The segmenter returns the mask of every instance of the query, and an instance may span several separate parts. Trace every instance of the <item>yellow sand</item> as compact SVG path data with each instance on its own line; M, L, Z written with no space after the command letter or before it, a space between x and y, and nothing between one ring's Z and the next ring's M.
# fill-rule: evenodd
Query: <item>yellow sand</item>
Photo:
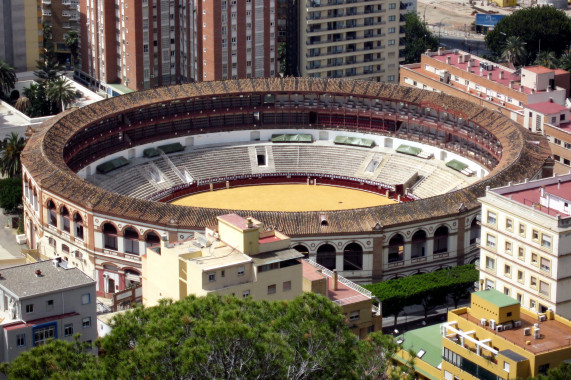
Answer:
M288 184L286 185L267 185L240 187L201 193L178 199L171 203L179 205L238 210L284 211L306 211L339 210L367 207L397 203L381 195L357 190L328 186L317 186L301 184Z

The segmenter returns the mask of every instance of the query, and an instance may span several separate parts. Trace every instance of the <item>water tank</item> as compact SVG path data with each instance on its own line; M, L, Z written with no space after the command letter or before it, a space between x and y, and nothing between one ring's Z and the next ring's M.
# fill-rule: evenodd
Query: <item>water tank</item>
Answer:
M557 9L563 10L567 10L568 4L567 0L537 0L537 4L541 6L542 5L547 5L552 6Z

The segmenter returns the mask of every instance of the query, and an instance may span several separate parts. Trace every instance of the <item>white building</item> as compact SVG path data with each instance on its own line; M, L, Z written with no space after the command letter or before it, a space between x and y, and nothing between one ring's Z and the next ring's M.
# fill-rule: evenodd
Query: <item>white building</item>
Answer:
M544 312L550 308L566 318L571 318L571 294L568 290L571 283L571 257L569 249L571 243L571 174L562 176L524 182L490 190L479 200L482 204L482 218L480 268L480 280L486 288L494 288L519 300L523 306L537 312Z
M21 353L44 343L49 339L59 339L72 340L74 334L80 333L82 342L92 342L97 338L96 317L96 298L95 281L77 268L67 269L65 263L55 260L23 265L2 269L0 275L0 362L10 362Z

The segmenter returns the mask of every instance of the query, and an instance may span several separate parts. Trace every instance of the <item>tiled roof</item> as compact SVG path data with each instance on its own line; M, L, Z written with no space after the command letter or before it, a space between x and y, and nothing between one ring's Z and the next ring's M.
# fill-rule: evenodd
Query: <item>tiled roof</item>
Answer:
M554 102L543 102L541 103L529 104L525 107L539 112L546 115L555 114L560 114L560 113L568 110L567 108L562 105L559 104Z
M138 109L152 103L206 95L280 92L329 94L337 92L346 95L376 97L398 101L437 105L447 108L448 112L462 114L464 118L478 125L495 136L502 145L502 158L486 178L466 188L439 196L406 203L351 210L331 211L327 213L328 226L321 225L320 212L279 212L245 211L237 213L243 216L251 216L292 236L319 235L345 233L370 232L377 223L384 226L396 225L423 220L427 220L457 213L462 204L468 210L478 208L479 204L476 199L484 195L486 186L497 187L535 175L550 152L545 139L528 133L514 122L498 113L478 106L469 101L438 93L384 83L331 79L301 78L266 78L217 82L192 83L138 92L109 99L75 110L69 110L46 122L44 129L31 137L22 155L22 164L42 188L97 213L136 220L166 227L173 218L181 229L200 229L205 226L218 224L215 216L237 212L230 210L187 207L138 199L110 192L96 186L77 176L66 164L63 158L64 147L73 134L83 129L87 124L109 117L114 117L130 109ZM529 144L529 140L538 140L540 144Z

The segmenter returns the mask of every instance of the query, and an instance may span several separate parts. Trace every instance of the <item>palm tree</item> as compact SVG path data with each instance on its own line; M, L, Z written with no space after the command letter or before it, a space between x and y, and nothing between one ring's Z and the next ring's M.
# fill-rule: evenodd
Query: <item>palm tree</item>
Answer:
M63 111L67 105L71 104L75 97L75 90L73 86L67 81L65 77L58 77L58 78L48 83L47 92L48 99L52 102L56 104L61 105L60 111Z
M11 134L2 141L0 152L0 173L5 176L12 177L16 177L21 175L20 155L26 144L26 140L13 131Z
M65 34L64 41L65 45L70 49L71 57L71 64L72 70L75 66L74 60L77 55L77 51L79 42L79 36L77 32L73 30L66 35Z
M565 70L570 71L571 71L571 51L566 51L568 52L563 53L559 59L558 62L558 67Z
M511 65L521 64L525 63L526 50L525 47L526 43L518 36L511 36L506 39L503 48L502 55L502 59L507 60Z
M9 65L8 63L3 60L0 60L0 94L2 95L9 94L10 90L14 88L16 81L16 76L14 68Z
M17 110L21 112L24 112L31 106L31 102L29 98L25 96L20 96L22 97L19 97L14 106Z
M556 68L557 64L557 58L555 53L550 51L543 51L538 54L536 59L534 63L537 65L539 65L552 69Z
M65 68L53 57L53 54L48 51L46 51L42 54L42 58L36 61L38 70L35 71L34 74L40 81L52 81L56 79Z

